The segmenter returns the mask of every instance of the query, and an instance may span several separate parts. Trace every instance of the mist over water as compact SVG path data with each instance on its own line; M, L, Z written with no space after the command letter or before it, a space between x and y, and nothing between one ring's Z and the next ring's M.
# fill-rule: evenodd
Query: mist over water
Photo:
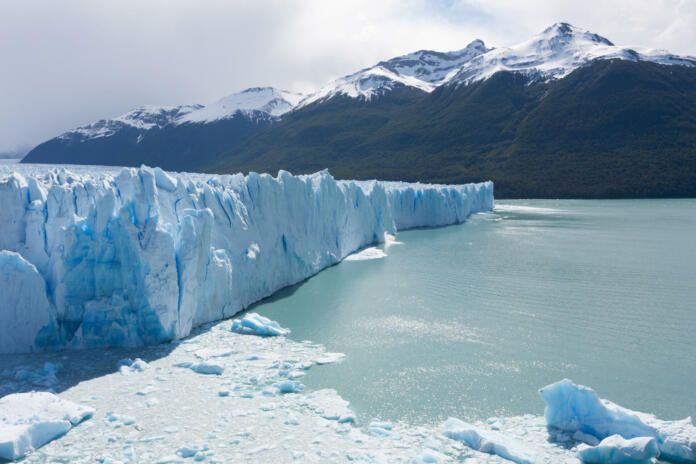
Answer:
M413 423L436 423L449 416L471 419L544 412L536 389L565 377L594 388L602 396L632 409L651 412L666 420L696 415L696 285L696 200L540 201L500 201L494 213L477 215L461 226L400 232L384 258L344 262L251 308L293 330L291 338L322 343L330 350L347 353L345 362L312 370L303 381L310 389L331 387L349 401L361 421L376 417Z

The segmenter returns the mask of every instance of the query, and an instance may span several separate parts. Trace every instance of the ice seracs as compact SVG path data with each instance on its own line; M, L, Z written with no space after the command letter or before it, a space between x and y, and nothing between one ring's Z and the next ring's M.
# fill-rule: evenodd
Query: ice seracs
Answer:
M628 440L636 438L646 437L655 439L662 459L685 463L696 463L696 429L689 418L676 421L666 421L658 419L653 415L627 409L599 397L591 388L578 385L566 379L543 388L539 391L546 405L545 416L548 427L572 434L580 432L602 440L613 435L618 435ZM611 444L613 448L636 445L636 443L626 445L614 438L605 448ZM648 443L644 443L646 451L650 448ZM590 453L602 453L602 449Z
M460 223L473 213L493 208L493 183L452 186L398 183L337 181L326 171L307 176L294 176L282 171L277 177L255 174L239 175L169 174L157 168L76 168L72 171L48 166L16 165L0 169L0 308L0 352L21 352L62 347L131 346L159 343L187 336L193 327L233 315L279 289L298 282L339 261L355 251L405 228ZM280 334L285 331L250 315L237 329Z
M14 393L0 399L0 459L11 460L19 459L32 451L61 436L84 420L89 418L95 413L93 409L64 400L51 393L46 392Z

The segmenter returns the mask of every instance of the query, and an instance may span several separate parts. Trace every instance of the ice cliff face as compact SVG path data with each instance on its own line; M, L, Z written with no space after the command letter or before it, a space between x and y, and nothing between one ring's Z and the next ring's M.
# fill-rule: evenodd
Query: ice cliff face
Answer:
M157 168L123 169L77 168L72 173L63 169L25 165L0 174L0 352L18 352L65 347L151 344L186 336L194 326L230 316L283 287L303 280L367 244L383 240L384 234L415 226L432 226L461 222L471 213L492 209L493 183L446 186L373 182L337 182L326 172L296 177L282 171L276 178L266 175L211 176L199 174L169 174Z

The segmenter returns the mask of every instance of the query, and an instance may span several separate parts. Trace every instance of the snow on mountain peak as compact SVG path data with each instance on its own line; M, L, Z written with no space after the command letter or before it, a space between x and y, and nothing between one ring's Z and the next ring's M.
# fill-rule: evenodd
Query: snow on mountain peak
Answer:
M274 117L278 117L294 108L304 95L298 93L294 93L269 87L255 87L229 95L196 111L189 113L178 120L178 124L190 122L194 123L209 122L232 117L239 111L248 114L255 112L262 112Z
M500 71L509 71L521 73L534 80L546 80L564 77L579 67L597 59L621 59L633 61L650 61L662 64L696 65L696 59L672 55L662 50L641 50L615 46L611 41L599 35L571 25L567 23L556 23L539 34L526 41L513 46L494 49L478 56L464 64L452 81L465 85L488 78Z
M598 59L621 59L633 61L649 61L661 64L696 66L696 58L673 55L663 50L618 47L602 36L560 21L530 39L510 47L489 48L480 40L474 40L461 50L446 52L422 50L393 58L335 80L317 91L306 96L269 87L254 87L225 97L209 105L157 106L144 106L113 119L99 121L65 133L60 137L68 139L77 134L84 139L110 136L122 129L136 129L141 131L188 123L207 123L235 117L238 113L255 120L277 118L294 109L340 95L367 100L398 88L409 87L427 92L446 84L466 85L487 79L500 71L516 72L525 75L529 81L546 81L564 77L579 67Z
M140 130L145 131L155 128L162 128L185 115L204 107L200 105L160 106L150 105L144 105L112 119L100 120L93 123L76 128L61 135L60 138L68 138L72 135L76 134L88 139L92 139L111 136L118 131L128 127Z
M207 105L200 104L172 106L144 105L115 118L102 120L77 128L62 134L60 138L68 139L76 134L84 139L94 139L113 135L120 130L128 128L145 131L170 125L177 125L187 123L205 123L234 117L238 111L255 118L279 117L295 107L304 95L268 87L255 87L229 95L214 103Z
M473 58L489 50L481 40L475 40L459 51L439 52L428 50L422 50L393 58L389 60L380 62L374 66L336 80L302 100L298 106L302 106L338 95L344 95L354 98L363 98L367 101L374 96L404 86L416 88L426 92L430 92L453 77L461 66Z

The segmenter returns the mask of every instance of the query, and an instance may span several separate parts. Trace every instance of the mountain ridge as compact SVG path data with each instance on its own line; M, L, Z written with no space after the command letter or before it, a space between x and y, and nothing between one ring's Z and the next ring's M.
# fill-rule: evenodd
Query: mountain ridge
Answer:
M437 182L464 182L493 179L498 193L509 196L673 196L678 193L660 184L645 192L621 179L619 189L611 190L609 177L589 186L583 179L598 178L580 158L643 176L643 172L616 162L606 147L613 147L627 160L647 154L668 159L667 172L674 173L672 163L693 166L663 134L673 133L691 155L695 117L686 102L696 103L690 82L696 82L696 58L673 55L666 51L615 46L609 39L566 23L556 23L528 40L510 47L488 48L482 40L474 40L462 49L450 52L423 50L385 60L339 79L310 94L302 95L267 87L247 89L208 105L184 105L173 107L143 107L111 120L104 120L67 132L38 146L27 155L23 162L129 165L151 164L172 170L205 170L219 172L286 169L297 173L330 168L336 177L365 179L370 177ZM561 171L579 170L570 177L582 187L539 187L539 180L525 179L510 171L525 172L516 162L526 157L541 158ZM528 122L543 112L543 120L536 123L552 132L545 135ZM572 82L566 97L551 92ZM587 124L580 138L574 129L594 119L602 124ZM549 150L562 154L566 163L559 165ZM567 115L553 125L553 111ZM696 195L690 183L681 190ZM551 95L555 108L543 101ZM637 124L639 120L651 120L653 125ZM633 114L625 114L625 108L633 108ZM540 149L534 154L533 139ZM616 129L608 133L602 125ZM644 132L635 132L636 123Z

